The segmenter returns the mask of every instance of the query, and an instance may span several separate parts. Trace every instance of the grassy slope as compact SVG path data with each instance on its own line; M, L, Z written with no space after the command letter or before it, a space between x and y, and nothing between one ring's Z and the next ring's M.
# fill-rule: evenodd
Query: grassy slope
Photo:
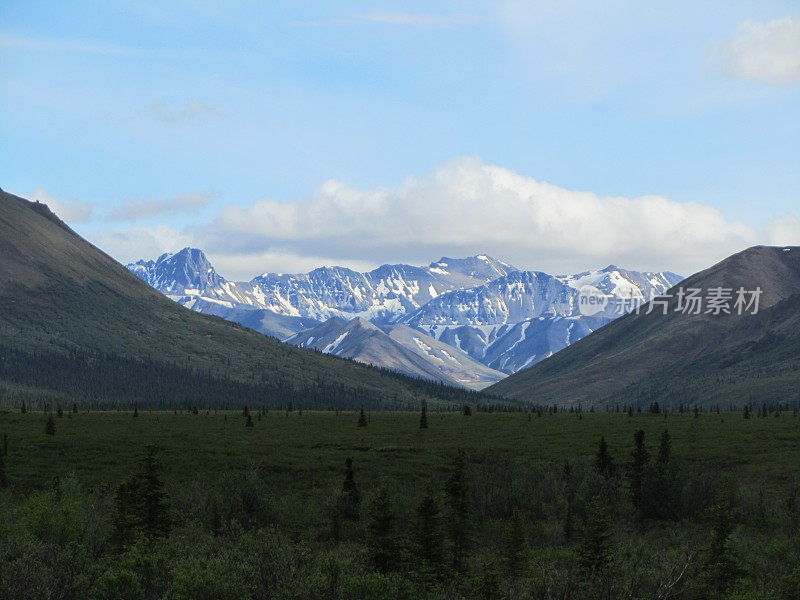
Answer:
M60 350L72 348L92 349L123 356L173 362L195 369L212 370L222 377L243 381L267 379L267 383L288 379L298 388L313 385L318 380L410 400L414 387L413 382L350 362L286 345L241 326L182 308L142 282L121 265L75 234L43 206L0 192L0 340L5 348Z
M666 316L656 311L651 314L627 315L607 325L543 362L519 372L487 390L514 399L545 404L605 403L646 404L655 401L671 404L685 403L774 402L794 400L800 383L800 329L797 325L800 303L800 249L784 252L778 248L757 247L749 249L687 279L678 286L708 289L718 286L751 289L760 286L763 291L760 314L746 317L678 314L674 298Z

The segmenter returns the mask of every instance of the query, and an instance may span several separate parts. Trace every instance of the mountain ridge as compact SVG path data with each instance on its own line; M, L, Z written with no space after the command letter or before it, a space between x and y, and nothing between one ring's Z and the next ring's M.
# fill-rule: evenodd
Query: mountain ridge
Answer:
M76 402L80 405L113 406L129 403L164 407L177 400L206 405L282 405L293 400L315 406L409 406L426 396L433 402L462 402L472 396L466 391L434 385L349 361L284 344L233 322L183 309L70 229L45 206L0 191L0 402Z
M796 393L798 378L799 361L785 356L771 366L763 362L763 356L790 348L800 348L796 314L790 310L800 304L800 248L755 246L747 249L691 276L669 290L656 309L649 312L649 305L607 324L559 353L490 387L490 392L525 402L572 404L609 402L622 404L658 401L662 404L724 402L746 403L751 395L773 401ZM761 290L759 314L685 314L677 310L680 289L714 290L719 288L737 290ZM751 370L761 374L748 379L744 376Z

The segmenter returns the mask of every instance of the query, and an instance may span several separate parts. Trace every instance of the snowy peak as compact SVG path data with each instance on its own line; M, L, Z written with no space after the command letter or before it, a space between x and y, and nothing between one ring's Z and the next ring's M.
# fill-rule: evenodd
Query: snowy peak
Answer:
M145 261L141 260L128 266L131 271L147 283L168 295L201 294L207 290L214 288L222 284L225 280L217 274L212 265L203 252L198 249L188 247L174 254L168 253L163 254L154 261Z
M439 261L429 264L429 271L439 274L446 274L453 277L468 278L485 281L489 281L508 274L518 269L502 261L493 258L485 254L479 254L472 257L457 259L442 257Z

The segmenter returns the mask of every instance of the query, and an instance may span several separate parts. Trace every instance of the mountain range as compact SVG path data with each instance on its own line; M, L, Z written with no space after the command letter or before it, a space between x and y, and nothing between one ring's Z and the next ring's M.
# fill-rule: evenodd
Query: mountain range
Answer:
M264 273L247 282L232 282L219 275L201 250L187 247L179 252L129 264L127 268L147 283L189 309L235 321L288 342L391 369L417 377L479 389L550 356L619 316L610 310L591 316L582 314L578 305L579 290L589 284L612 299L629 299L637 304L677 283L682 277L670 272L643 273L610 266L600 270L560 276L522 270L484 254L458 259L444 257L424 267L399 264L382 266L364 273L341 267L322 267L303 274Z
M373 407L387 408L418 407L421 401L456 403L474 401L476 395L459 388L447 387L281 342L233 322L184 309L72 231L45 204L31 202L0 190L0 405L48 405L113 406L206 407L262 406ZM185 263L170 262L174 272L161 271L170 282L193 280L199 289L226 285L197 252L184 252Z

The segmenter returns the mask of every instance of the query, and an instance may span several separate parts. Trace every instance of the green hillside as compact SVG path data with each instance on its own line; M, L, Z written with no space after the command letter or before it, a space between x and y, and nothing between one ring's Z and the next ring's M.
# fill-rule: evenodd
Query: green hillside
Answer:
M646 306L639 315L632 313L612 322L539 364L521 371L489 388L489 392L530 403L547 404L613 404L646 406L657 401L663 406L762 403L782 403L800 400L800 248L754 247L739 253L685 280L669 292L674 296L678 288L709 290L718 287L751 290L762 288L758 314L685 314L676 310L677 298L670 299L667 314L660 308L648 314Z
M421 400L463 402L476 396L462 390L420 381L285 344L233 323L184 309L144 283L117 262L73 232L46 207L0 191L0 401L4 404L68 402L98 406L141 404L167 406L186 404L223 406L252 405L294 405L356 407L361 405L393 408L418 405Z

